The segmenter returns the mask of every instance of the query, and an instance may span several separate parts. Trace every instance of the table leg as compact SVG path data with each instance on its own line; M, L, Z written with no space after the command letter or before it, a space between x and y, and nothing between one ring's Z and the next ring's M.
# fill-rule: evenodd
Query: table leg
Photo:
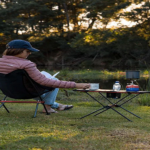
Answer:
M117 106L119 106L120 107L131 114L139 118L142 118L140 117L126 109L121 106L126 103L136 97L140 95L138 94L134 96L127 100L123 103ZM115 103L116 105L119 101Z
M100 104L104 107L104 105L96 99L94 98L96 97L94 97L87 92L85 93L87 94L94 100Z
M129 99L127 100L123 103L119 105L116 105L131 94L129 92L128 95L125 96L121 99L115 103L114 104L107 98L101 93L98 94L100 94L108 101L112 104L112 108L114 106L115 107L119 107L133 115L139 118L142 118L140 117L126 109L121 106L126 103L136 97L140 95L138 94L137 94ZM121 115L127 119L124 115L121 114ZM101 113L101 112L95 115L95 116ZM118 111L117 113L119 113ZM114 108L114 110L115 110L115 109Z
M88 95L94 100L99 103L99 104L103 107L90 113L80 118L81 119L86 117L99 111L102 111L94 115L95 116L104 112L108 110L109 109L111 109L123 117L129 121L131 121L131 120L119 112L115 109L112 107L119 107L133 115L139 118L140 118L140 117L131 112L121 106L134 98L140 94L137 94L124 102L119 105L117 104L122 101L130 95L130 93L127 93L129 94L125 96L119 100L115 103L113 103L105 96L100 92L97 92L110 103L111 103L110 107L109 105L104 105L94 97L87 92L84 92ZM103 110L104 109L106 110Z
M105 109L105 106L94 97L87 92L85 92L86 94L90 96L90 97L101 105L103 106L103 107L99 109L88 114L80 118L81 119L86 117L97 112L98 111L103 110L101 109Z
M112 107L116 107L116 105L113 103L106 97L102 93L98 93L103 96L106 100L109 101L112 105L111 106L108 106L106 107L107 109L105 111L111 108L112 110L114 110L116 113L120 114L123 117L129 121L132 121L125 116L119 112ZM103 110L103 111L96 114L94 116L98 115L99 114L101 113L104 112ZM123 97L122 100L128 96ZM120 100L119 100L120 101ZM118 106L117 106L118 107ZM107 107L108 107L108 108Z
M105 108L104 106L103 108L101 108L88 114L80 118L81 119L82 119L92 114L96 113L96 112L101 110Z
M140 117L126 109L121 106L118 107L120 107L131 114L139 118L142 118Z
M93 116L95 116L101 113L106 111L111 108L113 110L119 114L123 117L127 119L128 121L132 121L126 117L116 110L114 109L110 106L105 106L94 97L87 92L85 93L87 94L94 100L103 106L103 107L86 115L80 118L81 119L82 119L88 116L97 112L101 110L102 110L104 111L102 111L97 114ZM100 94L106 99L112 104L114 104L110 101L109 100L110 99L107 99L101 92ZM103 110L104 108L105 110Z

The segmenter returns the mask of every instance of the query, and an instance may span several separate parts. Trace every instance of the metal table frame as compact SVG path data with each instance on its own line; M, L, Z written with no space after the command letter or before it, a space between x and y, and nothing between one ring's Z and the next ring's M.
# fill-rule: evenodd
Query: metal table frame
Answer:
M90 90L76 89L73 91L78 91L83 92L90 96L93 100L99 103L102 107L97 110L94 111L80 118L81 119L86 117L92 114L94 114L94 116L96 116L110 109L111 109L129 121L131 121L130 119L125 116L115 109L113 108L117 107L121 108L131 114L137 117L137 118L141 118L140 117L128 110L121 106L128 102L132 100L134 98L140 95L141 94L150 93L150 91L146 91L130 92L125 91L127 90L123 90L117 91L118 92L112 90L106 89ZM124 97L120 98L114 103L107 98L103 93L126 93L126 95ZM89 93L92 92L96 92L100 94L104 99L108 101L111 105L105 105L100 102L100 100L98 100ZM133 96L129 98L130 94L134 94ZM128 98L129 99L126 99L124 98ZM124 100L126 101L123 101Z

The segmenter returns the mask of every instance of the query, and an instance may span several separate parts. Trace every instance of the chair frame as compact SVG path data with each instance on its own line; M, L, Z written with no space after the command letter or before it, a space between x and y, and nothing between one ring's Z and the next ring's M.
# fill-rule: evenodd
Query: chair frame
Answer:
M32 86L37 93L39 98L39 100L32 101L26 100L19 100L21 101L17 100L6 100L6 99L8 96L4 94L5 95L3 99L4 100L0 100L1 106L0 104L0 108L3 107L4 107L7 112L10 113L10 112L5 105L5 103L36 103L36 108L34 114L33 118L34 117L35 118L37 114L38 106L40 104L42 104L46 112L46 115L50 115L50 113L48 112L46 107L44 103L45 103L42 98L37 89L34 83L35 81L33 83L32 79L31 79L26 71L22 69L18 69L18 70L22 70L25 76L32 85Z

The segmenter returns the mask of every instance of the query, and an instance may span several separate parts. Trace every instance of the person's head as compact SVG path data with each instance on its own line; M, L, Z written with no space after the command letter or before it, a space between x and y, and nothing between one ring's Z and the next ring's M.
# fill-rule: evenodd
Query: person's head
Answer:
M16 57L27 58L31 53L32 52L38 52L39 50L32 47L30 43L28 41L17 39L18 40L13 40L11 41L6 45L6 49L3 54L3 55L18 56Z

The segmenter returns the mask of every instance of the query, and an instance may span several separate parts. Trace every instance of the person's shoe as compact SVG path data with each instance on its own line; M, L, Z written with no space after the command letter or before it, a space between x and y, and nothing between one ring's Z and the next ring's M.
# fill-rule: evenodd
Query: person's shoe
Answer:
M47 111L50 113L58 113L58 112L51 108L48 110ZM46 113L46 110L44 109L43 108L43 113Z
M72 106L74 105L67 105L59 104L59 107L56 109L59 111L68 110L74 107Z

